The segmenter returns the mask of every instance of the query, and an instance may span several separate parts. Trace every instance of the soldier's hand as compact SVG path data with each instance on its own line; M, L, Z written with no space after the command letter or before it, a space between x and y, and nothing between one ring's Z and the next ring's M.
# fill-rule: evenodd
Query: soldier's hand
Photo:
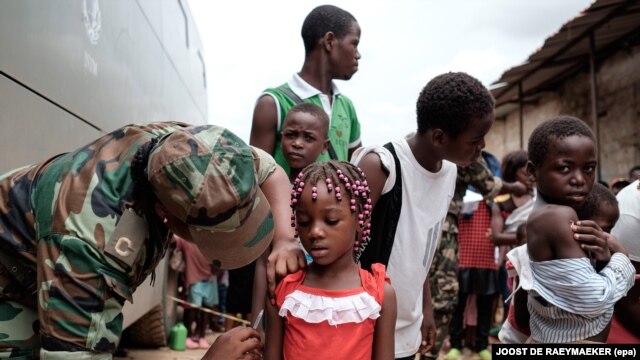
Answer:
M219 336L202 358L202 360L244 360L261 359L263 346L257 331L249 327L235 327Z
M518 181L511 183L510 189L510 193L516 196L521 196L527 194L529 191L526 185Z
M268 257L267 264L267 272L268 292L269 298L272 304L275 304L275 296L276 280L288 275L306 267L306 261L302 250L297 242L287 241L282 241L273 244L273 249Z

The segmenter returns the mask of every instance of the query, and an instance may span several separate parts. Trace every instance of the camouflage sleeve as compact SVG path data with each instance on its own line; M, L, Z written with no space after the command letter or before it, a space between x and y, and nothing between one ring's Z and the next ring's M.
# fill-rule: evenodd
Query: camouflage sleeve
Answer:
M258 183L261 185L275 170L278 165L276 163L272 156L263 150L253 146L251 146L254 154L254 161L256 165L256 171L258 179Z
M500 192L503 183L501 179L493 175L484 159L481 157L470 165L464 168L458 168L458 180L473 187L486 198L493 198Z

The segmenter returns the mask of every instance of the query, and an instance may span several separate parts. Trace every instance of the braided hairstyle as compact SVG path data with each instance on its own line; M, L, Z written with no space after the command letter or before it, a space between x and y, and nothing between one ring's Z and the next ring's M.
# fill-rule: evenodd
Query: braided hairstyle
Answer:
M160 253L164 252L165 244L169 231L166 226L158 219L154 207L157 198L148 179L147 171L147 167L150 154L159 142L157 138L154 138L139 147L132 160L131 167L133 206L137 210L142 213L149 227L149 237L150 241L145 242L147 254ZM149 268L154 258L153 256L147 256L144 264L144 268ZM155 270L152 273L152 285L155 280ZM139 279L140 282L145 279Z
M320 181L326 183L327 191L334 194L337 201L349 201L351 213L356 214L361 232L359 238L355 239L353 253L356 263L370 241L370 223L372 206L369 187L364 172L359 168L345 161L330 160L310 164L299 173L294 182L291 194L291 201L290 205L292 209L291 226L296 228L296 208L305 186L312 186L312 202L317 200L317 185ZM296 229L296 237L298 236Z

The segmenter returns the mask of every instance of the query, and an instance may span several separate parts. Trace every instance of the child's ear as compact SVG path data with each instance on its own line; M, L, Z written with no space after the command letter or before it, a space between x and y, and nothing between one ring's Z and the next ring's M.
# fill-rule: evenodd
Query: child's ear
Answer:
M432 143L436 146L443 146L447 139L446 135L442 129L436 128L435 129L431 129L431 135L430 133Z
M536 168L534 164L530 161L527 161L526 168L525 168L527 176L528 176L530 181L535 182L536 182L537 178L536 180L537 175L536 172Z
M325 139L323 143L322 152L323 154L326 153L329 147L330 140L328 139L329 138Z

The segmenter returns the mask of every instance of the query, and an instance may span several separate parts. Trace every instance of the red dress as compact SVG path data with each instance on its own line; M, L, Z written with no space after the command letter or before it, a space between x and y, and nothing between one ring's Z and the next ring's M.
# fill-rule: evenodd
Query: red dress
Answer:
M372 354L373 336L376 320L379 316L384 296L384 281L390 282L382 264L372 264L372 274L360 268L361 287L347 290L329 290L307 287L303 283L306 272L301 270L284 278L276 289L276 300L280 315L284 318L283 356L285 360L316 359L329 359L370 360Z

